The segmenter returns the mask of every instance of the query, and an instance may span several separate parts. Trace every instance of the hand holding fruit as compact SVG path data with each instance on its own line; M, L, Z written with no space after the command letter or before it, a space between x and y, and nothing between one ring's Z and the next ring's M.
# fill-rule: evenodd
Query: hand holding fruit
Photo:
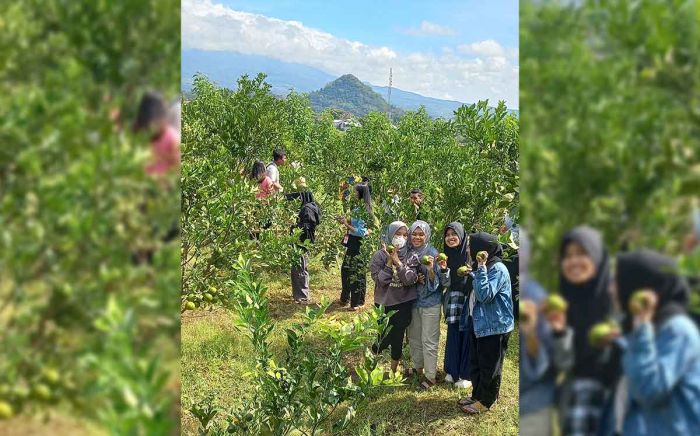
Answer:
M440 253L437 258L437 262L439 267L444 270L447 269L447 255L443 254L445 253Z
M658 301L656 293L649 289L643 289L635 292L632 296L629 302L629 309L635 318L635 327L644 322L650 322L653 318Z
M564 298L557 294L553 294L548 296L543 305L543 311L553 331L558 332L562 332L566 327L566 311L568 307L568 304Z
M605 321L594 325L589 331L589 336L588 336L591 346L598 348L602 348L610 344L613 340L621 335L620 327L613 321Z
M479 251L476 256L477 262L479 267L484 266L486 263L488 259L488 253L485 251Z
M418 273L418 277L417 282L422 285L425 284L425 275L421 273Z
M426 266L428 270L432 270L434 265L435 258L432 256L426 255L421 258L421 263Z
M462 266L457 269L457 274L459 277L463 277L467 275L470 271L471 270L469 266L465 265Z

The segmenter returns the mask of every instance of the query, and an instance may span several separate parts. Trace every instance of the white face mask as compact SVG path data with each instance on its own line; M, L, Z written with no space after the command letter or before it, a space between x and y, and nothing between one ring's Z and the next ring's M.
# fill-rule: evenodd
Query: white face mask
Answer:
M406 243L406 238L399 236L395 236L392 240L392 244L396 247L400 249L403 248Z

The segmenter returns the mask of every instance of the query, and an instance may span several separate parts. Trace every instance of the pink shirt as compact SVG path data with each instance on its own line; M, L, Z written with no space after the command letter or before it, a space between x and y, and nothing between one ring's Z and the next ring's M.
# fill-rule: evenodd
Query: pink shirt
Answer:
M170 171L178 171L180 164L180 148L179 150L180 139L179 135L173 127L168 125L164 129L160 136L152 141L152 161L146 166L145 171L151 175L163 175Z
M274 190L273 186L273 182L271 178L266 175L263 180L258 184L258 191L256 194L256 199L264 199L270 197Z

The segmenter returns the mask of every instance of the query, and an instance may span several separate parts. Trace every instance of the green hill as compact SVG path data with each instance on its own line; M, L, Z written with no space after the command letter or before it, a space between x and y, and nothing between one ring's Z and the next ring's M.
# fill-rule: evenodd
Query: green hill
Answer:
M321 89L310 93L309 97L313 111L320 112L329 108L334 109L338 109L349 112L357 116L363 116L372 111L388 112L388 105L384 99L370 87L351 74L346 74L331 82ZM402 111L396 107L392 107L392 116L399 116Z

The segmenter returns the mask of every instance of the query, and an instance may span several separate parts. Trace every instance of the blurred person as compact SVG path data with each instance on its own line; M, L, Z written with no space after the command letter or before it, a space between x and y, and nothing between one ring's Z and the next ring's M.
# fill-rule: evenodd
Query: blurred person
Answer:
M384 313L397 311L389 320L389 330L381 333L381 340L373 348L374 353L379 353L385 349L391 348L391 368L392 374L396 372L403 353L403 341L404 335L412 320L412 310L417 298L417 291L419 264L416 258L409 258L408 228L406 224L400 221L394 221L388 227L383 236L382 248L375 252L370 265L370 272L375 285L374 300L377 307L384 306ZM393 250L386 250L389 245L394 246Z
M168 118L169 114L165 103L160 94L148 91L143 95L133 128L135 132L145 131L150 137L152 152L152 159L145 169L147 173L155 177L161 177L170 172L179 170L180 162L180 136L177 130L173 127Z
M274 182L267 174L264 163L260 161L256 161L253 165L251 172L251 178L258 186L258 190L256 194L256 198L260 200L267 199L273 194L274 190Z
M442 287L449 287L449 272L446 261L437 262L438 251L430 244L431 234L431 229L428 223L419 220L413 223L409 229L408 236L409 249L408 256L419 264L418 296L412 312L412 319L407 332L409 340L411 359L413 363L413 370L405 375L410 376L415 369L416 375L424 375L420 381L420 387L425 390L432 388L437 382L436 380L440 331L440 321L442 309Z
M528 275L530 248L526 232L522 230L520 236L520 249L522 253L521 276L522 291L519 316L520 320L520 390L519 394L520 412L520 436L548 436L552 434L552 421L555 399L555 384L556 376L559 372L569 370L573 362L573 355L570 351L574 332L564 324L562 315L556 320L551 320L557 327L556 332L540 312L547 294L543 287Z
M148 91L142 96L132 128L135 133L144 132L149 136L152 155L150 162L145 166L145 172L156 179L160 188L169 191L173 189L173 183L166 177L170 174L179 171L180 165L180 136L179 131L175 129L169 121L169 111L163 98L158 92ZM132 254L132 262L136 264L152 262L156 247L137 248ZM160 240L165 243L172 241L179 236L179 218L175 218L173 223ZM121 123L121 111L115 107L110 113L110 118L119 130ZM158 195L155 190L151 190L148 195L153 198ZM146 213L147 204L143 203L140 207L143 213Z
M356 311L364 307L366 290L366 265L360 255L360 251L363 238L369 234L368 226L372 223L373 212L369 188L363 184L356 184L354 190L356 196L349 198L352 203L350 217L340 216L336 220L345 227L346 233L342 243L346 247L346 251L341 268L341 289L340 305L344 306L350 303L349 311Z
M700 435L700 334L697 327L688 315L689 288L685 279L679 275L677 265L674 259L650 250L641 250L619 255L617 263L617 285L620 304L625 314L624 328L625 336L621 341L623 349L622 364L627 396L625 403L622 431L623 435Z
M275 149L273 152L273 160L268 164L266 168L266 172L267 176L271 179L274 188L276 192L283 192L283 189L280 183L279 167L285 165L287 161L287 156L285 151L281 149Z
M651 250L641 250L619 255L617 262L617 296L625 316L623 326L625 336L616 341L623 348L622 362L623 376L613 413L608 416L603 434L646 435L681 435L700 434L700 332L687 313L690 294L687 281L679 275L677 263L674 259Z
M562 435L594 435L598 432L602 415L611 395L611 388L617 382L620 372L619 351L615 346L602 350L594 347L589 343L588 334L593 325L608 320L614 315L612 298L609 293L610 279L610 268L608 255L599 231L587 226L578 226L567 232L562 239L560 250L560 293L568 304L566 313L553 313L548 319L554 335L564 335L568 324L574 334L570 349L563 349L557 358L567 360L573 359L560 390L560 414ZM557 362L564 367L566 362Z
M469 249L473 272L473 290L471 300L472 333L470 339L469 359L470 377L473 387L472 395L461 399L458 403L463 412L470 415L480 414L489 410L497 400L500 390L504 358L508 347L508 341L514 325L510 278L507 270L501 260L502 248L496 236L483 232L470 235Z
M470 292L470 283L467 275L459 276L457 272L461 267L470 264L468 244L468 237L462 224L458 222L452 222L445 227L443 236L444 246L444 252L447 256L446 266L449 272L450 283L446 287L444 299L445 320L448 326L444 360L445 382L454 383L457 388L467 389L471 386L468 362L469 362L469 331L463 331L459 329L459 324L467 297Z

